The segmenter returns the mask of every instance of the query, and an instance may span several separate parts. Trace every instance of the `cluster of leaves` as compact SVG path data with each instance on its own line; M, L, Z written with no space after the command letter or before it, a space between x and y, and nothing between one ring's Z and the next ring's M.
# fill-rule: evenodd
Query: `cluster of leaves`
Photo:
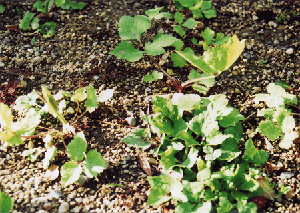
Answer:
M184 22L184 16L179 11L174 16L167 12L161 12L162 7L158 7L158 8L147 10L144 15L138 15L134 17L126 16L122 16L119 22L119 34L122 40L110 53L110 54L129 61L132 62L140 60L144 54L155 56L166 54L165 47L172 47L176 50L171 54L171 58L174 67L184 67L187 61L198 69L202 71L202 73L195 70L192 70L189 76L189 80L180 85L177 80L163 70L162 71L170 78L171 78L178 92L181 92L183 88L189 84L194 83L193 88L205 94L214 83L214 78L223 71L229 68L236 60L244 49L244 42L238 40L236 36L231 37L224 37L223 33L218 33L213 42L214 32L208 28L201 33L202 37L206 40L197 44L197 40L193 38L192 42L196 45L203 45L205 51L202 56L196 56L194 52L190 47L184 48L184 42L170 34L164 34L160 33L155 36L152 42L148 42L145 44L144 51L135 48L130 40L134 41L140 39L143 33L147 31L151 26L151 21L154 19L160 19L164 17L173 18L179 24L174 26L174 31L182 36L186 33L181 26L182 26L192 29L197 23L193 17ZM209 4L211 8L211 1L175 1L195 12L193 15L197 17L195 11L207 9ZM145 76L144 81L153 81L164 78L161 72L155 71L150 75Z
M43 86L41 94L35 91L17 98L13 107L19 120L15 121L12 111L6 104L0 102L0 139L12 146L24 143L24 140L42 136L45 143L45 148L32 148L23 152L23 155L28 156L31 161L35 161L39 157L41 153L45 151L45 157L43 161L43 165L44 169L48 169L50 164L60 152L66 152L71 161L65 163L61 168L62 185L66 186L73 183L79 179L82 172L89 178L96 176L106 168L107 166L100 153L95 150L91 150L86 154L87 144L83 132L76 132L74 125L66 120L63 114L69 114L76 111L71 106L67 107L72 102L77 103L77 111L81 110L80 103L84 102L85 111L82 115L86 112L92 113L98 106L99 102L104 102L111 98L113 94L113 90L109 89L97 92L92 86L76 90L74 95L64 91L60 91L54 97L47 88ZM34 134L43 117L47 116L48 113L59 121L62 125L62 130L51 130L35 135ZM51 179L56 179L59 173L57 165L53 165L49 170L51 173ZM63 140L67 137L73 137L73 139L67 146ZM62 142L65 149L61 151L57 149ZM45 104L43 106L39 104L41 102Z
M38 1L32 6L38 10L36 11L42 12L37 16L35 18L35 13L30 13L32 12L27 11L24 16L20 23L19 28L26 31L27 30L31 28L31 29L36 30L43 34L45 38L51 37L55 34L56 30L55 32L56 23L52 21L48 21L43 24L40 24L40 19L41 17L50 18L54 15L53 14L52 10L54 6L60 7L63 9L69 10L71 8L81 10L85 7L86 3L82 2L77 2L65 0L45 0L45 2Z
M229 212L234 208L241 212L256 212L257 208L255 203L247 202L251 198L257 196L265 196L262 188L266 187L270 190L266 181L260 177L261 174L256 166L262 165L268 160L269 154L255 147L250 137L245 144L241 122L244 118L236 109L227 105L228 101L224 94L214 95L204 98L194 94L175 94L171 100L158 96L153 97L153 109L156 114L147 116L143 118L150 124L152 132L156 133L161 138L161 142L156 152L160 157L163 175L147 177L152 189L148 199L148 205L161 204L171 199L179 201L174 212L182 213L193 212ZM123 140L129 144L144 149L149 147L150 143L142 139L140 130L133 135Z
M262 135L268 138L268 140L273 141L280 139L279 148L290 149L291 145L292 145L294 140L299 137L299 133L295 131L295 120L291 114L291 110L287 106L293 105L297 105L297 96L287 93L283 87L274 83L272 83L267 86L267 90L269 94L260 94L256 95L255 100L257 103L261 102L265 102L268 108L259 109L257 112L257 116L267 118L261 121L258 126L256 131Z

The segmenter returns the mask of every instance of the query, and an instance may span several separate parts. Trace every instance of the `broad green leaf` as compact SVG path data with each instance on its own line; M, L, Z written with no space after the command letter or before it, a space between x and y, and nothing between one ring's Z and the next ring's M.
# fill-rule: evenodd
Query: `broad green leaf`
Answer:
M272 141L276 140L280 136L283 134L282 131L282 129L280 127L276 126L274 122L270 120L266 120L268 121L261 121L257 129L261 134L267 137L268 137L268 139Z
M142 138L145 134L146 134L145 129L139 129L135 131L132 134L122 139L124 140L121 140L129 145L136 146L144 150L150 147L151 145L151 143L147 141L146 143Z
M128 16L122 16L119 22L119 34L122 40L126 40L135 39L139 40L141 35L151 27L151 24L149 18L143 15L138 15L134 17L135 18Z
M75 135L73 140L68 144L67 148L67 152L68 156L71 160L76 162L81 161L83 160L85 151L86 151L87 147L87 143L85 139L78 135Z
M207 10L211 8L212 8L212 2L210 1L203 1L202 5L201 6L202 11L203 10Z
M210 168L204 168L204 169L198 172L197 175L197 181L201 182L205 182L203 181L210 179L211 175L211 173Z
M71 97L71 101L76 101L81 102L85 100L87 97L86 90L83 86L83 88L80 88L75 91L75 94Z
M184 167L190 168L194 166L197 159L198 154L199 150L195 149L196 148L191 147L187 156L187 157L182 164L178 164L175 166Z
M193 18L202 18L200 19L204 18L203 15L203 11L200 9L195 9L191 11L193 15Z
M177 1L184 7L185 7L189 8L194 6L198 1L199 0L175 0Z
M186 62L186 60L178 54L173 52L171 55L171 59L173 62L173 66L175 67L179 67L181 68L185 66Z
M175 212L176 213L192 213L193 211L194 206L193 203L189 202L180 202L176 205Z
M46 153L45 154L45 158L43 160L43 168L46 169L49 167L50 161L52 161L54 158L56 154L57 149L54 145L53 147L47 149Z
M224 132L225 134L229 134L233 135L235 140L239 142L242 137L243 137L244 132L243 127L241 123L242 122L238 122L237 124L236 122L236 125L232 127L226 128Z
M183 16L180 12L176 12L174 16L175 21L180 25L182 24L185 17L184 18L184 14Z
M141 51L137 49L135 49L129 41L123 41L117 45L114 50L109 53L112 55L114 55L120 58L127 60L131 62L137 61L142 58L144 51Z
M225 141L227 139L232 137L232 135L225 135L221 133L217 133L214 135L206 138L206 141L209 146L210 145L215 146L223 143L223 141Z
M107 89L103 91L101 91L101 92L97 97L97 102L103 102L107 101L112 98L114 93L114 89Z
M152 190L149 195L147 203L150 205L158 205L163 203L167 201L171 198L168 194L171 190L172 184L174 183L174 179L171 177L167 175L161 175L159 176L148 176L147 179L150 185Z
M203 11L203 13L205 17L205 18L209 19L215 17L217 17L216 10L212 9L208 9L210 10Z
M222 115L219 121L220 126L224 127L226 128L231 126L235 126L236 123L245 119L244 116L242 116L236 108L230 107L226 107L232 110L231 111L230 114L223 116Z
M195 109L194 105L201 105L201 97L199 95L193 94L186 94L179 97L179 99L173 104L180 106L178 107L185 111L190 111L194 109Z
M195 182L183 181L183 192L187 197L190 202L197 203L199 202L201 198L201 194L202 194L204 190L203 189L203 183L198 181L199 182Z
M186 147L189 147L194 145L198 145L199 143L199 142L195 140L193 136L192 136L190 131L182 131L176 135L176 138L180 139L184 141L186 145Z
M268 113L265 113L264 117L270 117L270 121L271 119L275 122L282 128L283 128L283 122L285 118L291 116L291 110L286 109L284 106L280 106L275 109L273 108L268 108L265 110L269 109L269 112L267 116L266 114Z
M212 40L214 36L215 32L208 27L203 31L202 30L201 35L205 40L205 42L209 45L213 44L213 41Z
M37 9L37 11L41 12L45 12L45 3L40 1L38 1L34 3L36 4L32 5L34 6L32 7Z
M65 187L77 181L79 178L82 171L82 169L81 165L80 165L75 162L69 161L71 162L66 162L61 168L61 181L63 186Z
M228 200L227 196L223 196L219 197L219 207L217 209L218 213L229 213L233 207L231 202Z
M167 170L174 166L175 166L176 162L178 161L175 157L175 155L178 151L173 148L174 147L169 146L167 150L163 153L161 155L161 162L165 169L167 169Z
M87 94L87 100L85 101L85 105L87 108L87 109L90 113L94 111L98 106L97 97L95 89L91 85L88 87Z
M154 96L153 99L153 111L156 113L161 113L166 117L170 118L172 120L177 120L179 117L178 107L172 103L172 101L162 97L158 96Z
M200 80L196 82L196 83L192 85L193 89L194 89L205 95L211 86L212 87L215 83L215 78L210 78L208 79ZM205 77L212 76L205 73L203 73L201 74L193 69L192 69L188 77L189 81L190 80L202 77ZM205 86L202 86L203 84ZM202 85L200 85L201 83Z
M34 16L34 13L29 13L31 12L27 11L24 16L23 19L22 18L20 25L19 23L19 28L23 30L28 30L32 20Z
M145 75L143 79L143 81L150 82L155 81L159 79L163 79L163 74L162 72L154 71L153 71L151 75Z
M251 138L246 142L245 146L245 150L246 148L245 154L243 157L247 162L252 163L256 165L262 165L268 160L269 156L269 155L266 151L260 150L259 150L255 147Z
M235 62L242 52L245 46L243 40L241 43L238 39L236 35L234 35L230 40L223 45L219 47L214 47L204 52L203 57L198 57L194 54L177 51L176 52L183 57L188 61L194 66L200 69L205 73L209 74L213 74L221 72L227 69Z
M9 107L10 106L5 105L4 103L0 103L0 125L1 127L9 130L10 128L11 130L11 125L13 122L13 116L11 111Z
M159 12L164 8L162 7L158 7L154 9L150 9L146 11L145 12L146 15L149 16L150 19L160 19L166 16L170 18L172 18L172 14L168 12Z
M216 40L215 38L215 43L214 44L218 46L222 45L227 42L230 38L229 36L224 37L224 34L222 33L217 33Z
M204 118L203 114L199 114L201 115L195 116L191 119L193 120L190 120L188 125L190 130L194 132L199 136L202 135L202 127L204 122Z
M64 1L66 2L62 5L61 6L62 9L69 10L70 8L75 9L81 10L85 7L86 3L82 2L70 1L66 0L68 1Z
M164 47L171 46L174 42L179 40L171 35L161 34L157 34L154 38L152 43L149 42L145 44L145 54L153 56L160 55L166 52L163 48Z
M61 4L62 6L65 2L65 0L55 0L55 3L57 7L61 7Z
M52 21L51 22L47 22L44 24L39 26L41 27L37 30L40 32L45 35L42 36L45 38L53 37L51 36L55 35L56 31L55 32L56 23Z
M238 148L238 142L232 138L227 138L229 139L224 140L222 144L221 145L221 154L222 152L220 159L223 160L227 160L225 161L230 162L234 159L238 157L241 153L241 152Z
M87 154L87 156L84 162L83 161L84 173L90 178L95 177L105 169L107 168L107 166L106 162L103 158L100 153L95 150L90 150Z
M194 20L196 19L190 18L182 25L182 26L186 27L190 29L193 29L198 22L196 21Z
M5 7L2 5L0 5L0 13L4 12L5 11Z
M185 30L179 25L175 25L173 28L175 32L177 32L182 38L185 34Z
M292 86L284 82L278 81L276 81L275 84L276 85L280 86L285 89L290 90L294 89L293 88Z
M67 123L67 122L61 113L59 113L58 108L58 106L54 98L49 91L45 86L42 86L42 92L44 100L45 100L45 104L47 104L49 108L49 113L54 117L58 117L58 118L65 126Z
M13 201L11 197L7 195L3 192L0 189L0 212L7 213L11 212L13 208Z

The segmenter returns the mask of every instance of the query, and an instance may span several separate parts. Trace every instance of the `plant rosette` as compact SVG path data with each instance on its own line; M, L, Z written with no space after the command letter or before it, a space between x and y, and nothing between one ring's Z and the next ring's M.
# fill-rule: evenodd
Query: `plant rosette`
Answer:
M248 202L251 197L263 196L269 199L274 199L274 195L267 181L261 178L261 173L257 166L263 165L267 161L269 156L267 152L256 149L250 137L245 143L242 124L244 118L237 109L228 106L228 101L224 94L214 95L205 98L195 94L174 94L171 100L158 96L153 96L153 110L156 114L145 116L144 120L149 123L151 131L159 137L161 142L155 152L159 157L163 173L159 176L149 176L148 180L152 189L148 197L148 205L159 205L171 199L176 200L177 204L175 212L230 212L233 208L241 212L257 212L257 205L252 202ZM141 137L146 133L139 130L123 140L129 144L146 150L152 144L148 141L148 137Z

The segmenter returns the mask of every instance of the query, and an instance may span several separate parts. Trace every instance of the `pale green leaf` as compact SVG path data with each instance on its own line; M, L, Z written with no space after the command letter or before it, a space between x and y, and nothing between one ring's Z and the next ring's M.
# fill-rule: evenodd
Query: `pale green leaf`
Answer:
M186 27L190 29L193 29L198 22L196 21L194 20L196 19L190 18L182 25L182 26Z
M221 72L227 69L235 62L242 52L245 46L243 40L241 43L238 39L236 35L234 35L230 40L223 45L219 47L214 47L204 52L203 57L198 57L194 54L181 52L179 51L175 51L179 54L192 64L194 66L200 69L204 72L208 74L213 74Z
M87 97L86 90L85 88L80 88L76 90L74 95L71 97L71 101L76 101L80 102L84 101Z
M88 87L87 94L87 100L85 101L85 105L87 108L87 109L90 113L94 111L98 106L97 97L95 89L91 85Z
M184 18L184 14L183 16L180 12L176 12L174 16L175 21L180 25L182 24L185 17Z
M199 95L193 94L186 94L182 96L173 104L180 106L178 107L182 109L185 111L190 111L194 109L195 109L194 105L201 105L201 97Z
M119 22L119 34L122 40L139 39L140 39L140 36L151 27L151 24L149 18L143 15L138 15L134 17L135 18L128 16L122 16Z
M72 160L76 162L81 161L83 160L85 151L86 151L87 145L87 144L86 140L78 135L75 135L73 140L69 143L67 147L67 151L68 157Z
M71 161L72 162L66 162L61 168L61 181L63 186L65 187L77 181L79 178L82 171L82 166L76 163Z
M173 148L174 147L169 146L167 150L163 153L161 155L161 162L165 169L167 169L167 170L174 166L175 166L176 162L178 161L175 157L175 155L178 151Z
M185 30L179 25L175 25L173 28L175 32L177 32L182 38L185 34Z
M9 107L10 106L5 105L4 103L0 103L0 126L3 128L7 129L11 129L11 125L13 122L13 116L11 111Z
M243 157L247 162L252 163L256 165L262 165L268 160L269 156L269 155L266 151L260 150L259 150L255 147L251 138L246 142L245 147L246 149L245 154Z
M171 190L171 187L174 182L174 179L171 177L167 175L161 175L159 176L148 176L147 179L150 185L152 190L149 195L147 203L150 205L158 205L163 203L167 201L171 198L168 194Z
M150 9L146 11L145 12L146 15L149 16L150 19L160 19L166 16L167 17L172 18L172 14L168 12L159 12L164 8L162 7L156 7L158 8Z
M100 153L95 150L90 150L87 154L87 156L84 162L83 161L84 172L87 176L87 177L91 178L96 176L100 173L105 169L107 168L107 166L106 162L102 157Z
M24 16L23 19L22 18L20 25L19 23L19 28L23 30L28 30L32 20L34 16L34 13L29 13L31 12L27 11Z
M114 55L120 58L127 60L131 62L138 61L143 55L144 51L141 51L137 49L135 49L129 41L123 41L117 45L114 50L109 53L112 55Z
M55 0L55 3L57 7L61 7L61 5L65 3L65 0Z
M210 45L213 43L212 39L213 39L215 32L208 27L203 31L201 32L201 36L204 38L206 43Z
M122 139L124 140L121 140L129 145L134 146L136 146L144 150L150 147L151 145L151 143L142 139L142 137L146 134L145 129L138 129L131 134L133 135L130 135Z
M163 74L162 72L154 71L153 71L151 75L145 75L143 79L143 81L150 82L155 81L159 79L163 79Z
M161 34L157 34L154 38L152 43L149 42L145 44L145 54L153 56L160 55L166 52L163 48L164 47L171 46L174 42L179 40L171 35Z
M261 134L267 137L268 137L268 139L272 141L276 140L276 139L283 134L282 131L282 129L280 127L276 126L274 122L270 120L266 120L268 121L261 121L257 129Z

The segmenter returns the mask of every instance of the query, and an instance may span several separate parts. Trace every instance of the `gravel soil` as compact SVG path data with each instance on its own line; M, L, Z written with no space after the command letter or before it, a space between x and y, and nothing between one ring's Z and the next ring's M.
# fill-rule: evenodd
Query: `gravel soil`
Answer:
M150 191L147 176L140 165L136 149L128 146L121 139L137 128L146 126L140 116L151 112L151 95L174 93L174 88L162 82L148 83L142 82L143 76L157 69L154 64L160 62L160 57L152 58L146 56L136 63L129 63L108 54L120 40L118 33L118 21L122 15L132 15L144 14L146 10L162 5L166 11L177 12L172 2L158 0L145 0L141 1L129 0L82 0L88 4L82 11L75 10L65 11L55 7L52 19L57 23L55 36L46 39L33 31L21 31L16 28L6 28L7 25L18 24L20 20L16 11L17 5L22 12L35 11L32 7L34 1L27 0L19 1L10 1L0 0L0 4L6 8L0 18L0 101L12 106L17 97L35 90L40 91L43 84L55 93L62 89L70 92L91 84L96 88L104 84L106 88L115 88L114 99L101 105L96 111L81 118L78 128L84 130L88 143L88 149L97 149L110 166L94 179L88 179L82 184L74 184L64 188L60 182L60 178L52 181L47 180L42 165L43 154L35 163L31 163L28 158L22 156L22 152L32 146L43 147L42 138L36 138L15 147L6 147L1 141L0 152L0 183L3 190L14 199L14 212L174 212L175 207L172 201L160 206L148 206L147 195ZM205 20L188 32L188 37L202 38L199 33L207 27L229 36L236 34L239 39L245 39L246 47L241 56L230 69L217 77L215 86L207 94L225 93L231 105L237 108L248 119L243 124L246 131L250 131L259 123L255 118L256 108L252 101L255 94L266 91L266 87L270 82L281 81L289 84L293 88L289 92L299 96L300 26L300 1L274 0L213 0L213 6L217 12L217 18ZM278 194L280 183L292 188L288 195L278 196L273 201L269 200L261 207L260 212L300 212L299 203L300 197L299 144L296 140L291 150L278 149L278 143L273 144L274 149L269 160L261 169L274 185L274 193ZM157 32L173 33L171 26L163 22L159 22L142 36L142 43L150 41ZM181 69L175 68L173 70L179 80L186 80L190 66ZM155 159L150 150L145 153L151 163L153 176L159 174ZM267 150L263 137L254 136L255 145L260 149ZM299 127L298 110L297 106L292 111ZM172 62L168 61L161 66L165 69L172 68ZM63 156L54 163L62 166ZM136 118L134 123L125 121L130 117ZM192 93L191 88L187 88L184 93ZM30 43L33 37L37 38L35 44ZM281 15L282 21L276 21Z

